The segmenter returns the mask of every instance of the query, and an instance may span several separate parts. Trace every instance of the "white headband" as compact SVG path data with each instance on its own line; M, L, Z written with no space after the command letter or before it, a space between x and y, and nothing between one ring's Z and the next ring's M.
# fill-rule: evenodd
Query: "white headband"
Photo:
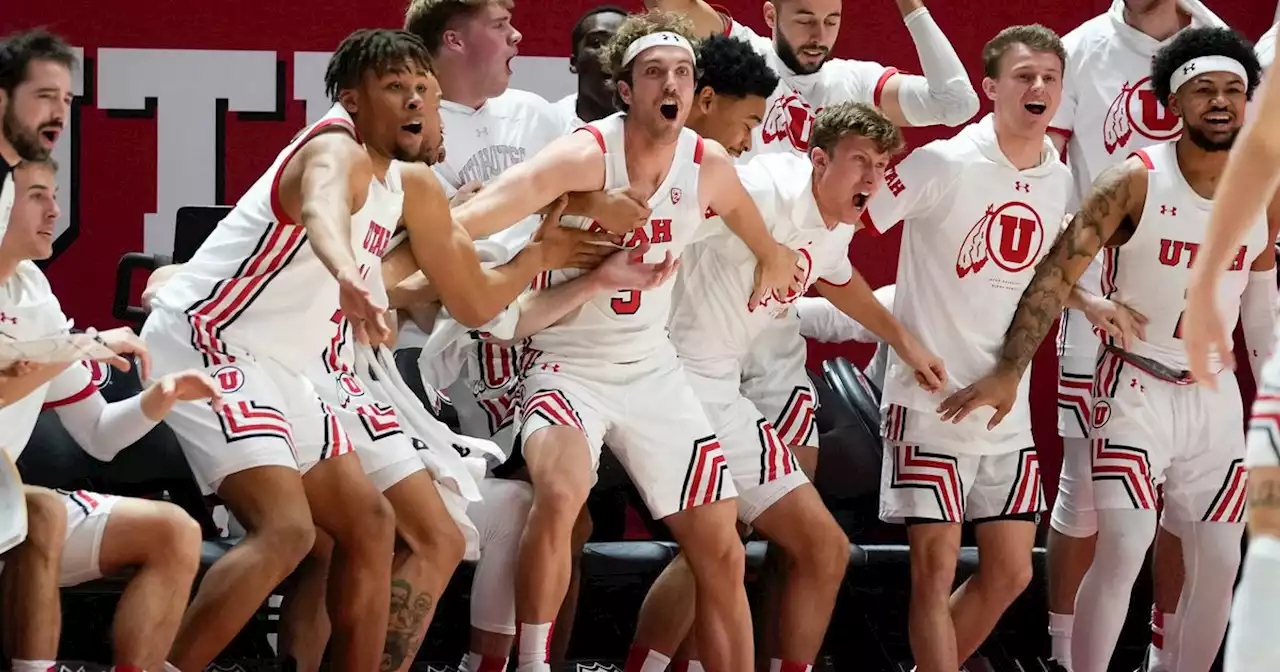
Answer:
M625 51L621 64L625 68L639 53L652 47L665 46L679 47L687 51L691 59L697 60L692 46L687 39L676 33L663 31L650 34L642 37L632 42Z
M1248 78L1245 67L1238 61L1227 56L1215 55L1194 58L1175 69L1170 79L1170 92L1176 92L1186 82L1199 75L1211 72L1226 72L1234 74L1247 82Z

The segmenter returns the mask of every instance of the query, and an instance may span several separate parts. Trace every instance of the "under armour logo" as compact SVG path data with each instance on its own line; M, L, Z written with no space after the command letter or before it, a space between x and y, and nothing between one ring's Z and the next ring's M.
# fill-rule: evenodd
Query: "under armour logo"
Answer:
M1170 216L1177 216L1177 206L1171 207L1165 205L1161 205L1160 214L1164 215L1167 214Z
M1015 191L1020 191L1024 193L1030 193L1030 183L1024 183L1020 181L1015 181Z
M542 364L541 367L542 370L549 370L554 373L558 373L560 369L560 364Z
M1196 64L1192 63L1187 65L1182 68L1182 73L1185 75L1195 71L1196 67Z
M476 137L488 136L489 131L487 127L476 128Z
M17 323L17 318L9 316L6 313L0 312L0 324L7 322L16 325Z
M1139 389L1140 392L1145 392L1145 385L1140 385L1137 378L1132 378L1130 386L1132 388Z

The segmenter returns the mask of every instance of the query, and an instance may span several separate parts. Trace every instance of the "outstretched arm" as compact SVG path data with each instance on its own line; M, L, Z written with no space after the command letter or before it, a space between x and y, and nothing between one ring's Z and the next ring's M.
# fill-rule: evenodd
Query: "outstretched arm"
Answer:
M817 291L843 313L854 319L894 349L907 365L915 369L917 380L921 386L932 392L942 388L946 380L946 374L941 360L918 342L914 335L909 332L877 298L861 275L855 269L848 283L837 285L820 280L815 285Z
M601 148L593 135L585 130L558 139L531 158L506 170L492 182L482 188L471 198L453 210L453 220L472 238L482 238L506 229L532 214L537 213L566 193L596 191L604 188L605 168Z
M1043 259L1038 263L1033 279L1023 294L1005 337L1005 343L996 370L1017 379L1021 377L1052 325L1057 319L1074 285L1103 247L1125 220L1140 209L1146 195L1147 169L1140 159L1134 157L1105 171L1095 180L1091 194Z
M363 206L373 174L371 163L365 151L348 133L333 131L324 133L304 143L302 147L282 169L279 191L279 200L284 213L306 229L308 241L316 255L334 277L340 280L360 276L351 241L351 217Z
M945 34L941 30L921 0L896 0L916 48L923 76L899 74L890 75L884 83L878 103L889 118L898 126L927 126L939 124L957 126L969 120L979 111L979 100L965 68Z

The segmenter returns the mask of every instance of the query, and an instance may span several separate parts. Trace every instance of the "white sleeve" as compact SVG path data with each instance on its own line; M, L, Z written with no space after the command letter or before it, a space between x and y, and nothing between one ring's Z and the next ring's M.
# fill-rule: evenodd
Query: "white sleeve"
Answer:
M880 107L883 90L889 79L900 72L895 68L871 61L834 59L823 65L823 82L829 89L828 100L860 102Z
M797 314L800 320L802 335L822 342L839 343L850 341L866 343L879 343L881 339L858 322L834 306L829 300L819 297L802 297L796 301ZM875 291L877 300L892 312L895 285L888 285Z
M862 219L879 232L884 232L900 221L907 219L915 219L929 211L943 194L953 177L955 169L947 159L940 148L939 142L934 142L917 149L885 172L884 181L871 199Z
M141 405L141 394L109 405L91 381L90 374L85 366L77 364L70 367L56 378L51 385L45 408L55 410L67 431L82 449L101 461L110 461L122 450L143 437L159 423L144 416ZM78 392L69 395L65 392L77 388Z
M1240 322L1251 369L1256 381L1260 381L1263 364L1270 358L1273 341L1277 293L1277 272L1275 268L1261 271L1250 271L1247 283L1241 297L1240 312Z
M926 126L940 124L954 127L966 122L978 112L979 100L963 64L946 36L937 25L927 8L922 7L907 15L904 20L915 44L923 76L902 74L898 90L898 101L906 120L913 126Z

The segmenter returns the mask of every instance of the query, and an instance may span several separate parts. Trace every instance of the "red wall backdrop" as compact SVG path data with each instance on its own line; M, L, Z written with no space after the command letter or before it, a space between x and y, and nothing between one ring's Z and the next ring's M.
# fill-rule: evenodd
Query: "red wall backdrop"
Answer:
M85 50L84 95L77 102L69 193L63 196L71 212L72 228L59 239L59 253L47 270L66 312L81 325L109 326L115 264L122 254L143 249L143 216L157 211L158 118L172 97L126 112L99 109L99 98L119 81L100 82L96 64L99 49L214 50L274 51L279 64L278 108L275 113L238 113L220 104L214 125L193 119L186 132L211 142L222 159L216 173L215 201L232 202L255 179L304 121L304 103L285 93L293 91L293 53L331 50L354 28L400 25L404 0L221 0L217 2L173 2L169 0L61 0L50 2L12 0L0 14L0 34L35 25L46 25ZM1005 25L1038 22L1063 33L1108 7L1104 0L929 0L927 5L969 69L976 88L981 78L979 56L983 43ZM846 3L843 30L835 51L839 57L871 59L912 71L918 68L914 48L893 0L861 0ZM515 24L524 33L521 55L555 57L568 56L570 28L582 11L602 3L587 0L518 0L515 10ZM1059 446L1055 430L1055 365L1051 349L1043 348L1035 364L1033 403L1038 440L1053 475ZM893 282L900 236L895 232L876 238L856 237L852 258L874 287ZM1271 22L1275 11L1272 0L1208 0L1213 12L1256 40ZM739 19L765 35L760 0L721 0ZM862 362L869 352L862 348L814 346L814 355L846 354ZM952 131L909 131L908 140L915 146ZM619 0L625 8L640 9L640 0ZM516 80L516 87L538 88Z

